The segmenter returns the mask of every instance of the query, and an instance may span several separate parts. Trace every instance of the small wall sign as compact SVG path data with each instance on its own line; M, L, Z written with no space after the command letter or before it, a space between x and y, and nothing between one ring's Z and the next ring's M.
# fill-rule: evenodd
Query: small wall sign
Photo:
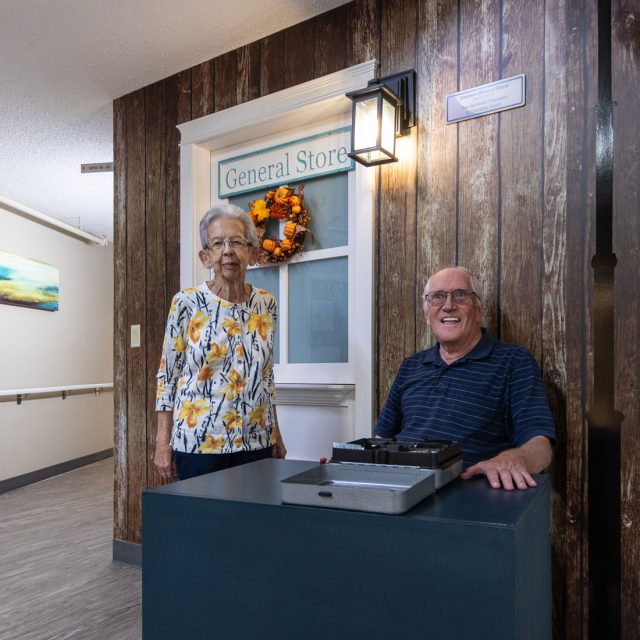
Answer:
M348 155L351 141L350 136L351 126L331 131L219 161L218 166L218 195L220 199L235 195L309 178L354 169L354 162Z
M446 99L446 120L447 124L481 116L522 106L525 104L525 74L515 76L448 95Z

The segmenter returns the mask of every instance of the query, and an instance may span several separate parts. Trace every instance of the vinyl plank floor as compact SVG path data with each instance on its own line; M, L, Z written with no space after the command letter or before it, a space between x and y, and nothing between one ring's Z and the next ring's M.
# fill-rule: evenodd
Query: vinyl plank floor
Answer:
M0 640L141 640L141 569L112 561L113 513L113 459L110 458L47 480L0 495Z

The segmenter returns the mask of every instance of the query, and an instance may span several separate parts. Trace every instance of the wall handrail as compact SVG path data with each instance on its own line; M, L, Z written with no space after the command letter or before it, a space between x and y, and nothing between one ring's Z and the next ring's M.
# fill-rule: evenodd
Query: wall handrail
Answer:
M76 385L70 385L51 387L46 387L15 389L0 390L0 402L14 401L18 404L21 404L23 400L38 397L54 396L60 394L62 399L66 399L66 396L93 392L97 395L104 391L113 391L113 383L108 383L99 383Z

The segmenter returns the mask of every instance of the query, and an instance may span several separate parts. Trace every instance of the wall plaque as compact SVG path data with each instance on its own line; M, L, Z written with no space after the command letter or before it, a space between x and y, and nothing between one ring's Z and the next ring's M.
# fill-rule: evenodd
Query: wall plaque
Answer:
M481 116L522 106L525 104L525 74L515 76L448 95L446 99L446 120L447 124Z

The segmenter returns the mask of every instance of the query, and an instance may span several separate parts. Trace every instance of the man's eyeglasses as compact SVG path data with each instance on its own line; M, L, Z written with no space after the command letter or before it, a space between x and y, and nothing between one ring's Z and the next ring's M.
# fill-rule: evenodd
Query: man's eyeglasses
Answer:
M440 291L431 292L425 295L425 299L433 306L442 306L446 301L448 296L451 295L453 302L457 304L464 304L470 301L471 297L477 294L472 291L467 291L462 289L458 289L450 292Z
M250 242L245 237L239 236L232 236L234 237L220 238L214 238L209 241L207 249L216 252L222 251L226 242L231 249L237 250L238 249L243 249L250 245Z

